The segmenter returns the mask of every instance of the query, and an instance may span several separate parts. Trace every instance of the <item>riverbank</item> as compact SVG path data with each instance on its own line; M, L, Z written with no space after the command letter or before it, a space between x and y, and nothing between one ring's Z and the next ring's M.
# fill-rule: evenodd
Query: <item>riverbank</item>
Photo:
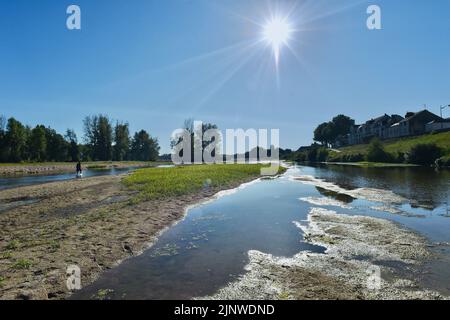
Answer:
M38 175L42 175L64 173L70 173L75 171L75 163L65 163L67 162L55 163L50 162L48 163L32 163L10 164L0 164L0 176L17 176ZM156 166L161 164L165 164L168 162L142 162L136 161L114 162L103 162L90 162L82 163L83 168L99 170L116 168L117 169L133 167L143 167Z
M213 197L219 191L236 187L259 177L261 165L225 165L220 167L208 166L194 166L187 168L159 168L143 169L125 177L126 183L122 183L124 176L108 176L48 183L43 185L30 186L0 191L0 204L9 206L0 213L0 238L1 242L0 271L0 299L61 299L69 297L71 293L66 286L66 270L69 265L78 265L81 270L82 287L92 283L102 272L115 266L126 258L137 255L150 246L162 231L183 217L187 207ZM166 176L165 180L153 180L158 177Z
M322 164L331 165L355 166L360 167L367 167L386 168L401 168L414 167L418 167L418 165L401 163L390 163L374 162L370 162L365 161L361 162L322 162Z
M294 222L304 233L306 241L328 248L325 254L302 252L290 258L278 257L256 251L248 252L250 261L246 268L247 272L236 281L231 283L212 296L202 297L208 299L352 299L444 299L440 294L421 288L412 277L397 273L391 266L401 266L401 268L412 268L431 258L432 254L428 249L426 239L387 220L361 216L351 216L320 208L312 208L305 223Z

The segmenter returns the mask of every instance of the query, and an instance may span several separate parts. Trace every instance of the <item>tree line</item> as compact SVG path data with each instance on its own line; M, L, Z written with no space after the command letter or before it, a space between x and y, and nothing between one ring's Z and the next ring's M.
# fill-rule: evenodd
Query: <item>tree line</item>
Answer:
M56 161L60 162L71 161L123 161L127 160L146 161L154 161L158 159L160 147L157 139L144 130L139 131L130 136L128 123L119 121L113 122L108 116L100 114L86 117L83 122L84 135L83 143L79 143L75 131L69 129L62 135L51 128L40 124L33 128L23 124L14 118L7 119L0 115L0 162L33 162Z

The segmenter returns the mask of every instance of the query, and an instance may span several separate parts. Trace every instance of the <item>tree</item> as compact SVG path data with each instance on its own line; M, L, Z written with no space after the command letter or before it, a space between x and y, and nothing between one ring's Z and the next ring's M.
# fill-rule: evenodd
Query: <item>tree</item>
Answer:
M203 124L202 125L202 136L209 130L217 130L218 128L218 126L214 124L210 123L205 123ZM215 140L214 136L211 140L202 139L202 158L203 156L203 152L206 148L208 146L213 143L219 144L221 142L219 141L215 141ZM217 149L213 149L211 155L213 157L215 157ZM203 157L202 160L204 161ZM259 157L259 152L258 155Z
M200 128L194 128L194 122L191 118L185 120L183 127L191 136L191 162L194 162L195 155L194 150L196 148L201 149L202 159L203 162L203 153L206 147L212 143L220 144L220 141L214 141L214 137L208 141L203 139L203 135L204 135L206 131L213 129L217 130L218 126L214 124L210 123L202 123L201 133L200 132L196 133L200 136L201 135L201 141L195 141L194 137L196 129L197 131ZM173 149L177 144L181 142L181 138L177 138L179 139L171 140L170 144ZM214 157L216 153L215 148L212 152L212 156ZM182 151L180 156L183 156Z
M114 131L114 141L115 143L113 153L113 159L116 161L122 161L127 159L129 152L130 145L129 128L129 123L121 123L117 122Z
M444 155L443 150L435 144L417 144L412 147L409 153L408 162L415 164L422 165L430 165L434 164L437 159Z
M4 133L6 129L6 120L5 116L1 115L0 116L0 133Z
M143 161L155 161L158 159L160 147L156 138L152 138L144 129L140 131L135 133L131 145L131 156L132 160Z
M46 129L44 125L39 125L32 129L28 141L28 149L30 160L35 161L41 162L47 160L47 146Z
M336 132L335 126L333 122L326 122L321 124L315 129L314 134L314 140L321 143L322 145L327 146L335 140L337 136L335 130Z
M9 151L9 161L14 162L19 162L23 160L26 149L26 130L24 126L18 121L13 118L10 118L7 123L6 141Z
M355 123L355 121L349 117L341 114L335 117L329 122L325 122L321 124L315 129L314 134L314 140L321 143L323 145L327 146L332 143L336 141L338 137L343 136L349 133L351 128Z
M5 162L7 161L9 156L8 151L6 137L6 118L2 115L0 115L0 162Z
M47 154L47 160L52 161L57 161L62 162L68 160L68 144L62 135L57 133L56 130L50 128L46 128Z
M108 117L100 114L101 115L89 116L84 119L84 123L85 141L89 145L91 153L92 160L108 161L112 159L112 143L113 139L112 134L112 127L111 122Z
M340 114L332 119L332 121L334 125L334 130L333 134L335 135L335 138L345 135L349 133L351 128L355 125L355 120L354 120L347 116Z
M324 131L325 129L328 125L329 124L325 122L316 127L316 128L314 131L314 141L316 141L324 145L326 144L326 140L324 136Z
M104 116L99 116L99 138L98 142L99 142L98 156L99 160L107 161L112 159L112 140L113 142L112 133L112 126L110 121L108 117Z
M74 131L75 130L67 129L66 133L64 138L68 144L68 155L69 157L72 162L76 162L80 160L80 149L78 145L78 142L76 134Z

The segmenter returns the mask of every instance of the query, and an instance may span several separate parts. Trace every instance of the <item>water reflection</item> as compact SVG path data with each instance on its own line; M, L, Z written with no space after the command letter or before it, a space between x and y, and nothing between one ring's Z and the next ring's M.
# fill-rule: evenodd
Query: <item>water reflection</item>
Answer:
M59 173L61 174L43 175L20 176L14 177L4 177L0 178L0 190L23 186L46 183L51 182L67 180L75 179L75 173ZM85 178L97 176L115 175L127 172L136 168L130 167L128 168L119 168L97 169L87 169L83 171L83 177Z
M113 299L184 299L211 294L244 272L244 267L248 262L248 250L257 250L280 256L291 256L303 250L323 253L325 248L302 242L301 230L296 227L293 222L306 219L310 204L300 202L298 198L302 190L309 194L310 187L290 182L285 179L261 181L215 201L190 210L186 219L164 233L153 247L140 256L126 261L118 267L107 272L95 283L73 296L74 299L89 299L96 296L100 289L113 289L109 296Z
M389 167L385 168L367 167L361 167L341 165L319 165L315 167L314 174L317 177L334 183L346 189L354 189L363 187L390 190L402 196L410 201L410 205L414 208L423 208L432 210L449 202L450 193L450 170L438 170L433 168L419 167Z
M320 187L316 187L316 190L322 195L326 197L333 198L333 199L349 204L351 203L356 199L352 197L352 196L340 193L339 193L329 190Z

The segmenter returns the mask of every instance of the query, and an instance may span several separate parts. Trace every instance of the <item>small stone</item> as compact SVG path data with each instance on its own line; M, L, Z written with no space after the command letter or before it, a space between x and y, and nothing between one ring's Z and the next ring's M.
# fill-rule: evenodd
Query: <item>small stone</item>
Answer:
M22 292L17 295L17 299L22 300L31 300L33 296L31 292Z

